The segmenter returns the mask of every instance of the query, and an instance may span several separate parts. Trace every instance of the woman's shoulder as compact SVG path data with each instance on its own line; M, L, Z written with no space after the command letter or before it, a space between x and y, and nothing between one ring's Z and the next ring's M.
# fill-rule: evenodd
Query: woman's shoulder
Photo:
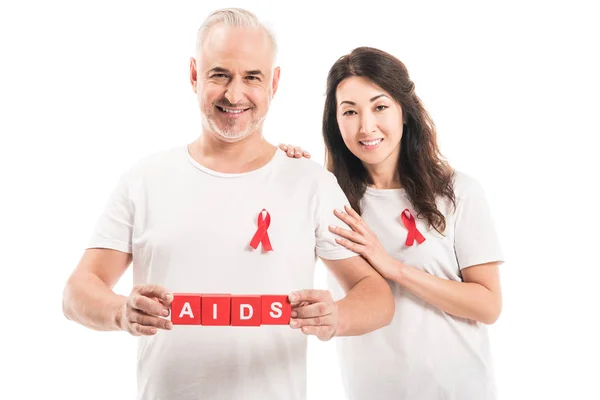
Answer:
M480 193L483 191L482 187L480 183L476 178L469 174L455 169L453 179L453 188L456 199L463 199L471 195Z

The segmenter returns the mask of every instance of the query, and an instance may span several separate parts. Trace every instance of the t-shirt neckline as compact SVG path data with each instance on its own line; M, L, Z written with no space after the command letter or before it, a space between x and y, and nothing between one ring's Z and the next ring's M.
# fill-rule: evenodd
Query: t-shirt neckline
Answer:
M254 170L246 172L240 173L226 173L213 170L206 167L196 161L191 155L189 151L188 145L185 145L184 148L185 153L188 160L194 167L201 171L205 173L216 177L225 178L237 178L260 173L265 171L269 169L279 160L281 156L279 153L284 153L280 150L276 149L274 154L268 162L264 165Z
M385 189L378 189L367 186L366 185L366 190L365 194L375 196L391 196L404 195L405 193L405 189L403 188Z

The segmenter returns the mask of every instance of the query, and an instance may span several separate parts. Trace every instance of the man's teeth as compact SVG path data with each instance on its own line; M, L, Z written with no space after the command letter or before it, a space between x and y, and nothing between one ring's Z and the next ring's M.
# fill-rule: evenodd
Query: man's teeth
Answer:
M227 113L231 113L235 114L244 112L246 110L238 110L230 109L222 107L221 107L223 111Z
M378 144L383 140L381 139L376 139L372 141L360 141L361 144L368 146L370 146Z

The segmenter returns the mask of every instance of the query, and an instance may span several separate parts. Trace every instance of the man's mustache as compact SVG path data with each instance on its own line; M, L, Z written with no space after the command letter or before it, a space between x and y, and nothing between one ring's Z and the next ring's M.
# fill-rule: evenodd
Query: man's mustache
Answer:
M226 108L250 108L254 106L252 103L248 104L242 103L238 103L234 104L228 101L227 99L223 98L214 103L216 104L214 105Z

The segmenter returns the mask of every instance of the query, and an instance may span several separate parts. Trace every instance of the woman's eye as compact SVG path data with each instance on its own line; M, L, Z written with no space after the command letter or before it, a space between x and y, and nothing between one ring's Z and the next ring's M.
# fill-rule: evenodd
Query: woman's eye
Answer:
M343 113L344 116L349 115L353 115L357 113L353 110L348 110Z
M376 107L377 112L378 111L382 111L388 108L388 107L384 105L380 105Z

